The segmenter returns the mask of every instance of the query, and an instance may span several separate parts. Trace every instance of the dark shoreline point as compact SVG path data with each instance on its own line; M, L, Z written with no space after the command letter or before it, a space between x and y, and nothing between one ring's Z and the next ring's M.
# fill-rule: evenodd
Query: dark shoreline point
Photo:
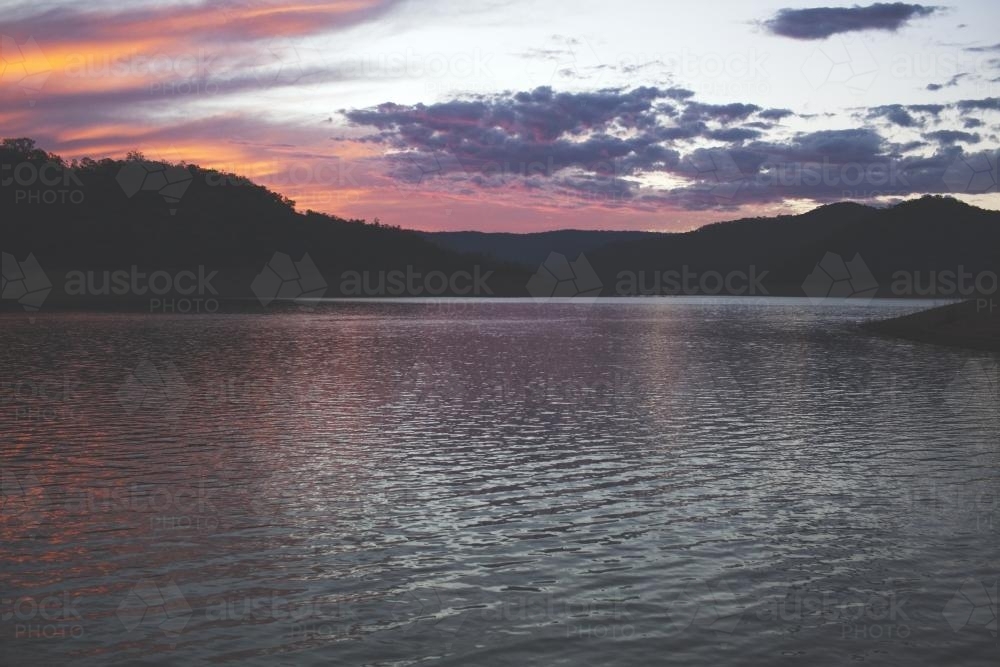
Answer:
M864 329L875 334L934 344L995 352L1000 352L1000 299L976 299L939 307L892 319L868 322L864 325Z

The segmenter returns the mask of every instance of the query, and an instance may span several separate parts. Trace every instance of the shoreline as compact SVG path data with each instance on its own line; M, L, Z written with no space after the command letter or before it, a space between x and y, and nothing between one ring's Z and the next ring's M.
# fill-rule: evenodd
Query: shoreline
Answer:
M866 331L877 335L939 345L992 352L1000 352L1000 302L983 299L966 301L942 306L895 318L867 322L861 327Z

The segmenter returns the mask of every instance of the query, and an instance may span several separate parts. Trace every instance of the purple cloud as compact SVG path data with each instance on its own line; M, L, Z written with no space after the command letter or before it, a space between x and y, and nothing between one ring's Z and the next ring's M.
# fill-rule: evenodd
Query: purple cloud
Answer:
M878 3L865 7L858 6L848 7L821 7L802 9L782 9L772 18L764 22L765 27L773 34L800 40L811 40L824 39L835 34L858 31L873 30L895 31L913 19L929 16L941 9L937 7L897 2L895 3Z

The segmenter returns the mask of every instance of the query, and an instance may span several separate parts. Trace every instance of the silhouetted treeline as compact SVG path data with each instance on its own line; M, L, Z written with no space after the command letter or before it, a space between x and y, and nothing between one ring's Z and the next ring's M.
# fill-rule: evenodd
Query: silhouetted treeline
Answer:
M686 233L563 231L523 235L484 233L429 234L308 211L297 213L292 201L239 175L189 165L150 161L134 152L124 160L85 160L70 162L39 149L31 139L8 139L0 144L0 249L20 261L30 253L53 282L50 303L79 302L64 286L69 273L138 270L157 271L202 267L219 273L214 281L222 298L259 298L251 284L278 252L297 260L307 252L327 285L323 296L543 296L572 294L575 285L591 294L596 280L602 297L683 294L822 296L827 289L830 295L968 297L995 294L1000 262L1000 212L982 210L948 197L929 196L881 209L854 203L831 204L800 215L746 219L714 224ZM571 263L584 252L584 265L545 261L550 252L562 252ZM447 281L461 274L484 276L483 282L458 281L459 290ZM529 289L529 278L537 271L545 277ZM428 292L426 278L433 272L438 278Z
M866 277L848 266L857 256L878 285L876 295L888 297L969 297L979 293L958 294L959 281L967 287L977 282L990 296L996 288L995 277L1000 271L1000 212L983 210L949 197L927 196L882 209L847 202L823 206L801 215L749 219L713 224L688 233L659 235L634 242L611 245L591 253L588 258L605 285L614 288L623 271L642 276L648 286L655 286L654 272L686 270L693 275L747 273L753 267L770 295L814 296L803 291L803 285L831 252L840 258L859 287Z
M311 211L296 213L293 201L237 175L185 164L150 161L133 152L126 160L88 159L70 162L39 149L31 139L7 139L0 142L0 249L20 259L32 252L54 283L53 299L59 297L59 282L68 271L97 270L126 270L133 266L149 271L203 266L220 272L218 280L228 284L226 296L251 297L250 281L278 251L297 259L307 252L330 286L326 296L336 296L344 272L368 272L371 286L378 287L378 274L394 271L432 272L493 271L489 286L504 293L524 284L528 272L485 259L443 249L413 232L379 223L345 219ZM366 296L396 296L387 290Z

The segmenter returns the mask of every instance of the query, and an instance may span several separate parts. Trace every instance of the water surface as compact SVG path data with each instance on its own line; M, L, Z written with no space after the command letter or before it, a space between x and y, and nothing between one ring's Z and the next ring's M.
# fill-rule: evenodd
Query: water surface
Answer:
M60 314L2 318L1 466L4 498L0 516L0 664L502 665L523 664L843 664L853 661L900 665L996 665L998 422L995 356L860 335L856 323L911 311L924 304L885 302L818 306L791 299L654 299L590 303L477 302L341 303L267 315L168 316Z

